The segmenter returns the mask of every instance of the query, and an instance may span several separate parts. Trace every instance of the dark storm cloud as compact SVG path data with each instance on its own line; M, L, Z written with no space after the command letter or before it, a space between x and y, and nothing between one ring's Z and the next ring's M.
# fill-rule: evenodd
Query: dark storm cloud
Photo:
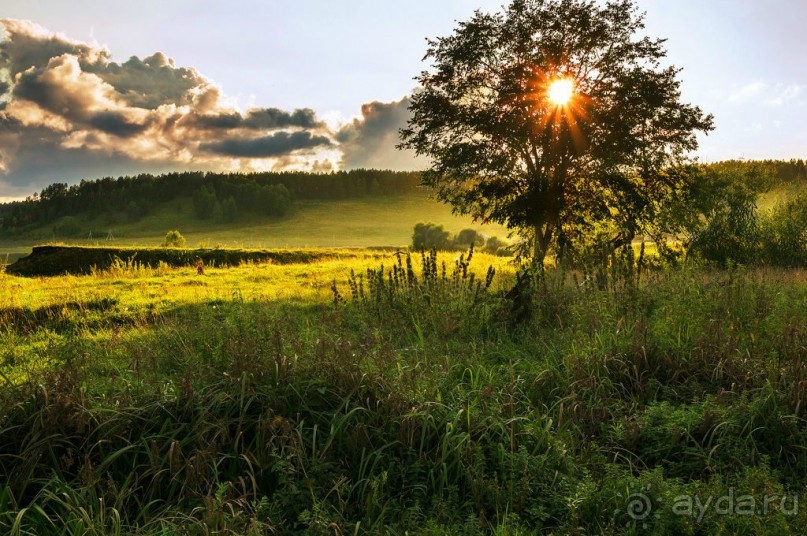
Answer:
M197 125L201 128L216 129L226 129L226 130L238 128L243 126L243 117L240 113L234 112L229 113L209 114L199 116L196 121Z
M243 121L246 127L257 129L267 129L293 127L308 128L314 128L322 126L322 123L317 120L315 112L309 108L295 110L291 113L275 108L251 109Z
M7 92L8 93L11 87L10 84L6 82L0 81L0 97L4 96Z
M310 129L323 127L323 123L317 120L315 112L310 109L299 109L289 112L275 108L259 108L249 110L245 116L237 112L221 114L209 114L198 117L198 125L203 128L231 129L242 128L258 130L268 130L282 128L295 127Z
M397 150L399 128L405 127L410 115L408 108L410 100L408 96L398 101L386 103L376 101L362 105L361 109L362 117L354 120L340 129L336 136L343 154L341 165L345 168L376 168L402 170L418 169L424 167L424 161L415 157L414 152Z
M202 144L200 148L206 151L226 156L252 158L271 157L283 156L298 150L309 149L317 147L327 147L333 144L327 136L315 136L307 131L286 132L282 131L271 135L257 138L242 138L230 139L217 142Z
M164 104L182 105L191 103L190 89L206 84L206 80L193 68L177 68L171 59L160 51L142 60L134 56L122 64L111 63L102 66L98 65L90 66L86 71L96 74L116 89L128 105L152 109Z
M143 132L147 127L147 125L130 122L123 114L115 112L100 112L91 117L87 124L93 127L104 132L120 137L129 137Z

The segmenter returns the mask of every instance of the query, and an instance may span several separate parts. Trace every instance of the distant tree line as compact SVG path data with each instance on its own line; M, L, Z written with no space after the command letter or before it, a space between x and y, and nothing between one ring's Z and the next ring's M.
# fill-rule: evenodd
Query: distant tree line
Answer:
M42 226L65 216L91 218L106 214L121 215L131 221L135 221L151 212L158 203L178 201L177 208L182 209L181 199L191 197L197 218L232 222L242 210L272 216L281 216L287 213L296 199L343 199L367 196L411 193L415 191L421 180L417 172L358 169L324 174L305 172L223 173L201 172L181 172L158 175L144 174L94 180L83 180L77 184L54 183L24 200L0 204L0 231L11 234ZM64 231L70 231L70 224Z
M801 159L792 159L790 160L756 160L752 161L738 160L729 160L704 165L705 171L722 175L728 175L741 178L747 187L759 192L767 191L782 183L807 182L807 163Z

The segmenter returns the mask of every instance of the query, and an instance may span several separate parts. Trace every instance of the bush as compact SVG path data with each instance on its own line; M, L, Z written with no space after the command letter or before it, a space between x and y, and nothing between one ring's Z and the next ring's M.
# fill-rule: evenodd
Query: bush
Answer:
M689 251L724 268L731 263L750 264L758 259L760 234L756 211L756 193L739 185L732 185L720 188L713 193L704 212L705 217L692 234Z
M146 200L142 200L138 201L132 200L127 205L126 210L126 214L127 218L131 221L136 221L146 215L149 211L149 204Z
M767 264L784 267L802 267L807 266L807 195L803 194L789 202L776 208L763 218L760 227L762 256Z
M430 223L419 223L415 225L412 241L412 247L416 250L442 250L449 249L452 244L450 233L441 225Z
M514 251L510 248L508 243L495 236L490 236L485 242L484 248L482 250L483 252L499 256L508 257L514 255Z
M472 245L479 247L483 246L485 244L485 240L483 236L475 230L471 229L463 229L458 233L453 241L455 247L463 250L468 248Z
M178 230L171 230L166 233L165 238L161 246L164 247L183 247L187 241L185 239Z
M453 236L440 225L432 223L419 223L415 225L412 241L412 250L448 250L452 249L465 250L472 246L476 248L482 247L483 252L500 256L511 256L515 253L509 248L507 243L495 237L486 238L484 235L473 229L463 229L457 235Z

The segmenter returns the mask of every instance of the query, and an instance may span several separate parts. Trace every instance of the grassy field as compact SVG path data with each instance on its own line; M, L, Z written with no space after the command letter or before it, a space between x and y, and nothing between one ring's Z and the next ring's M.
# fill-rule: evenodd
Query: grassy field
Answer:
M161 204L150 214L137 222L120 224L101 218L80 222L83 228L96 230L91 238L66 239L53 235L52 228L35 231L29 239L0 243L0 258L10 254L12 260L21 254L28 254L33 243L57 239L62 242L76 244L158 246L169 229L178 229L186 238L190 247L206 246L269 248L404 246L410 245L414 225L419 222L430 222L442 224L453 233L465 228L472 228L506 240L508 231L500 225L481 225L470 218L452 214L450 207L421 195L379 196L338 201L298 201L290 215L281 219L270 219L247 215L232 223L225 224L196 219L191 199Z
M0 369L5 386L0 394L0 532L12 534L801 534L807 529L807 512L799 508L807 475L805 403L807 393L807 274L802 270L711 270L690 266L642 274L616 259L611 267L570 273L551 271L539 282L536 301L504 297L517 269L506 259L476 254L470 263L458 253L407 258L368 250L347 258L292 265L250 264L198 274L191 268L121 266L91 275L31 279L0 275ZM731 495L733 511L724 515L715 502Z
M351 271L363 271L369 266L377 264L391 265L396 262L395 254L388 252L351 250L343 252L342 258L312 263L286 265L249 263L233 268L206 268L204 276L199 276L195 268L149 268L128 264L90 276L67 276L39 279L0 275L0 321L10 329L1 362L15 364L2 372L9 378L27 377L31 370L40 370L42 363L51 363L52 359L41 359L39 337L43 335L52 342L71 338L77 333L71 328L64 339L59 331L47 329L50 322L71 325L79 318L86 318L89 324L82 326L80 322L75 326L82 335L90 335L97 340L109 334L105 329L116 322L139 329L140 322L153 316L203 304L238 301L283 303L295 305L312 305L326 303L333 299L332 284L337 279L343 284ZM513 269L505 259L484 255L485 261L506 272ZM26 337L16 338L22 322L31 328L22 330ZM325 254L338 256L339 250L325 250Z

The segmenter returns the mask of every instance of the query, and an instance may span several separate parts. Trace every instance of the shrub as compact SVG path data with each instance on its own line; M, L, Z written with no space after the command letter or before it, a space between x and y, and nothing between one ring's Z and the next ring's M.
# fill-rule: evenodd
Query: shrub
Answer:
M483 252L499 256L508 257L514 255L514 252L508 243L495 236L490 236L485 242Z
M136 221L146 215L149 211L149 203L145 200L138 200L140 201L131 200L127 205L126 210L126 214L127 218L131 221Z
M762 255L765 261L772 265L786 267L802 267L807 266L807 195L803 194L789 202L776 208L763 218L760 227Z
M440 336L456 337L460 333L477 336L490 332L500 315L502 303L501 296L490 290L496 270L490 265L482 278L469 268L475 252L472 247L456 260L452 268L448 267L444 261L438 265L437 251L420 252L420 265L417 271L411 253L398 254L396 263L390 268L367 269L364 274L352 272L348 282L350 302L355 313L374 319L383 319L403 329L406 325L413 326L418 338L430 333ZM348 300L342 295L335 280L332 286L335 306L347 304Z
M444 250L455 249L464 250L470 247L481 248L484 252L500 256L511 256L515 253L509 248L507 243L495 237L486 238L484 235L473 229L464 229L454 236L444 229L443 225L431 223L419 223L415 225L412 240L412 250Z
M500 248L502 248L505 244L497 237L493 236L488 238L485 244L484 251L491 254L496 254Z
M466 249L472 245L479 247L483 246L485 244L485 240L483 236L475 230L471 229L462 229L456 236L453 242L455 247L462 249Z
M724 267L732 263L747 264L752 263L758 258L759 246L759 227L756 212L756 193L738 185L732 185L717 190L707 204L703 219L692 234L689 251L707 260Z
M187 241L185 239L178 230L171 230L166 233L165 238L161 246L164 247L183 247Z
M415 225L412 241L413 248L417 250L443 250L447 249L451 246L450 233L441 225L430 223L419 223Z

